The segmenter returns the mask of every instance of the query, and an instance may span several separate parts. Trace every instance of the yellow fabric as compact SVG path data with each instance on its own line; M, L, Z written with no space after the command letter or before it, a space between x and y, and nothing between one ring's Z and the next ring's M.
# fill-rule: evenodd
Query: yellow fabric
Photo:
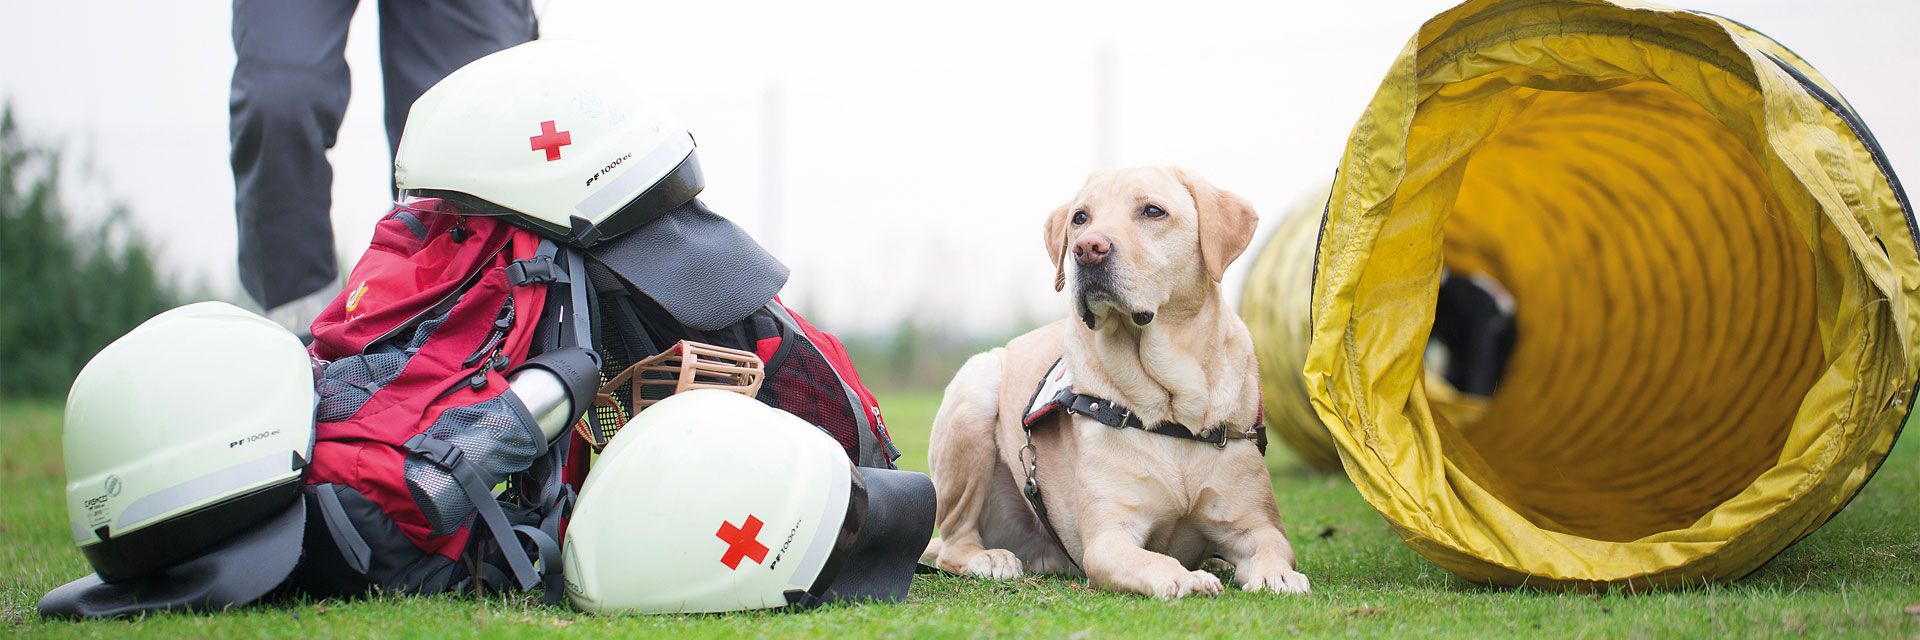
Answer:
M1279 215L1279 223L1255 255L1239 301L1239 310L1251 334L1260 371L1264 422L1271 435L1283 442L1311 467L1325 473L1339 472L1341 465L1332 440L1313 408L1300 371L1305 361L1310 327L1308 309L1318 231L1331 186L1327 183L1294 203Z
M1293 203L1277 216L1279 222L1255 254L1241 293L1240 312L1251 333L1261 374L1264 421L1270 434L1287 445L1307 466L1321 473L1338 473L1343 469L1332 439L1314 410L1301 373L1306 357L1310 325L1308 312L1319 229L1331 189L1330 182L1310 191L1309 195ZM1424 384L1434 411L1455 425L1475 424L1485 415L1487 400L1458 392L1441 376L1430 370L1425 375ZM1277 464L1278 457L1269 457L1270 464Z
M1352 132L1319 235L1302 381L1327 435L1358 490L1418 552L1471 581L1560 587L1627 582L1643 586L1738 578L1827 521L1859 489L1893 445L1920 371L1920 256L1893 187L1850 126L1765 55L1774 54L1824 86L1819 74L1764 36L1717 18L1627 2L1476 0L1429 20L1403 51ZM1514 294L1520 336L1500 388L1472 422L1437 416L1421 367L1442 267L1492 276ZM1259 326L1267 304L1250 289L1242 310ZM1267 370L1269 398L1284 390L1286 373ZM1267 277L1258 266L1252 280L1298 288L1297 278ZM1258 328L1264 365L1278 334Z

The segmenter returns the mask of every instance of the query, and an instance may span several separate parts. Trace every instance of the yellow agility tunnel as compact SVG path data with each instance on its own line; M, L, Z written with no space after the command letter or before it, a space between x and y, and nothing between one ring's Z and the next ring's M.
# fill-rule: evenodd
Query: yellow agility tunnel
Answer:
M1665 586L1742 577L1833 517L1879 468L1909 413L1920 366L1920 262L1911 207L1870 132L1835 88L1788 48L1725 18L1628 2L1475 0L1430 19L1406 46L1354 128L1331 189L1310 211L1287 218L1258 254L1241 301L1261 362L1270 425L1312 464L1343 467L1359 491L1418 553L1472 582L1550 587ZM1478 281L1510 312L1511 340L1495 389L1481 397L1451 387L1428 363L1443 275Z

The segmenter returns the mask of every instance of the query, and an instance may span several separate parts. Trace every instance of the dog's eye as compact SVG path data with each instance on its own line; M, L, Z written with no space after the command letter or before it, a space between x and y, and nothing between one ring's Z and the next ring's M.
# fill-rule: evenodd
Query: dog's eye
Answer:
M1146 217L1155 219L1164 217L1168 214L1156 205L1148 204L1143 208L1142 215Z
M1073 213L1072 220L1072 224L1076 225L1076 226L1085 224L1089 218L1087 213L1083 210L1078 210Z

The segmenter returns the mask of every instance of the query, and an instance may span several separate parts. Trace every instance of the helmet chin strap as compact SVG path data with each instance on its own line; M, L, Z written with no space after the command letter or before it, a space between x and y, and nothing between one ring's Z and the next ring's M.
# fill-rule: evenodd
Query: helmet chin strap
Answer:
M599 229L589 221L578 216L572 216L570 220L571 228L569 232L569 237L576 246L589 246L595 243L600 239L601 233Z

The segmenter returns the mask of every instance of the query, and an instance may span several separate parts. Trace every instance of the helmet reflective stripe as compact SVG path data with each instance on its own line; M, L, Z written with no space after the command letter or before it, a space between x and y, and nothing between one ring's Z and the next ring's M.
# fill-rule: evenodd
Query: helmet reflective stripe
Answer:
M816 535L799 561L798 569L789 581L789 587L810 592L819 580L821 571L825 566L839 539L839 535L826 535ZM814 522L836 522L835 531L841 530L840 525L847 512L852 482L850 465L833 464L828 466L833 472L827 488L830 493Z
M172 515L194 507L298 477L298 458L280 450L210 473L138 498L124 508L111 530L115 534L132 532L164 516ZM76 538L81 543L87 542L86 538ZM87 532L87 537L92 537L92 532Z
M694 150L694 141L690 134L683 133L663 141L630 169L625 170L574 206L576 214L589 220L615 210L637 196L665 176Z

